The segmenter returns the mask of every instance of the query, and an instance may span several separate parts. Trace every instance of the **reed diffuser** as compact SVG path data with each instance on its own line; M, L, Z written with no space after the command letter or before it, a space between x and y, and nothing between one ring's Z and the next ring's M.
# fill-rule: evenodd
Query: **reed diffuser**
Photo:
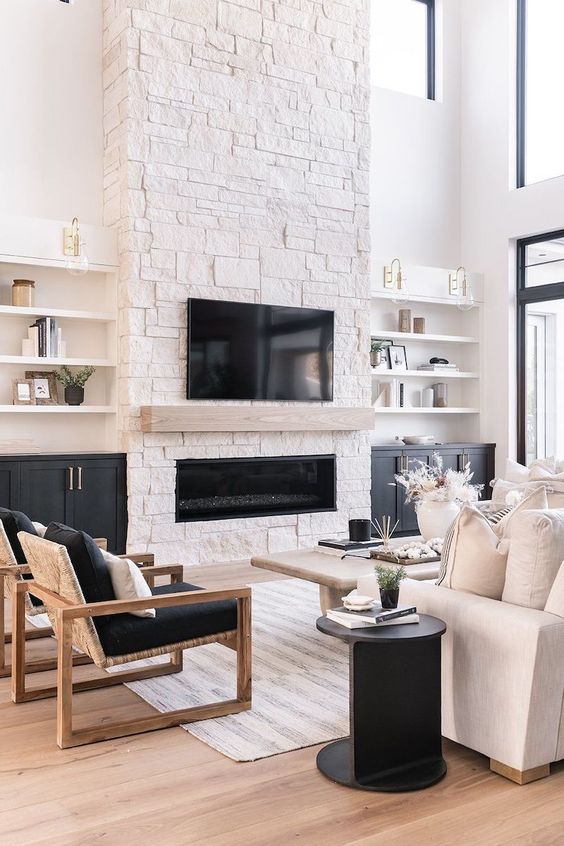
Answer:
M382 551L387 553L390 552L390 541L399 523L398 519L392 528L390 516L383 515L381 519L381 524L377 519L371 521L373 527L383 543Z

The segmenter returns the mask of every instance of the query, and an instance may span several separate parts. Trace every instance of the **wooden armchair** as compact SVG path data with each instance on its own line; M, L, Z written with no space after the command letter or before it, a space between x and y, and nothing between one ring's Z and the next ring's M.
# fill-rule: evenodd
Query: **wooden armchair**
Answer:
M87 603L66 547L25 533L19 533L34 580L17 582L13 616L12 698L16 703L57 696L57 744L63 748L179 725L185 723L239 712L251 708L251 594L249 588L208 590L180 582L155 587L151 598L120 601L113 598L99 602ZM221 643L237 650L237 698L133 720L74 730L72 726L72 693L182 671L183 650L208 643ZM25 642L24 631L26 593L30 590L43 601L58 641L57 686L26 690ZM102 669L161 655L170 655L170 662L72 683L72 647L77 647ZM176 566L143 568L142 572L150 579L168 572L173 579L181 578L182 567ZM129 611L156 608L156 618L139 618Z
M6 631L5 608L5 600L13 602L15 598L15 586L19 581L32 579L31 571L27 563L19 565L16 552L20 553L20 561L25 557L21 548L15 550L10 542L2 521L0 519L0 679L11 675L11 668L6 659L6 645L12 644L12 633ZM25 595L25 617L45 615L47 611L41 600L27 591ZM26 672L33 673L56 669L57 665L56 659L38 659L26 663ZM53 636L53 627L49 626L38 626L32 629L25 629L25 640L41 639ZM126 557L138 564L139 567L154 565L154 557L150 552L119 557ZM87 656L74 654L72 662L76 665L92 662ZM107 548L106 538L98 538L94 541L102 550ZM152 586L155 581L148 578L148 583Z

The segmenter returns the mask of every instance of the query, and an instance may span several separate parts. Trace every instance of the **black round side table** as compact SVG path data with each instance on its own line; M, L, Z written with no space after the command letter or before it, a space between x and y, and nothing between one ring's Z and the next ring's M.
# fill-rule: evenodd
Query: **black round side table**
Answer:
M420 614L420 623L349 630L323 616L317 620L317 629L350 644L350 736L327 745L317 755L317 765L321 772L335 782L359 789L389 792L411 791L429 787L444 777L447 767L442 755L441 720L441 638L446 630L446 623L434 617Z

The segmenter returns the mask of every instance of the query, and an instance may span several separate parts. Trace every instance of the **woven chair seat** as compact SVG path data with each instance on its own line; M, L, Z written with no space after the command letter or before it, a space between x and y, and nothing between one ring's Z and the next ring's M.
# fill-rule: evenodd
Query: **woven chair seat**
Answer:
M222 602L204 603L187 606L176 606L157 609L155 618L143 618L128 613L93 619L106 657L112 657L143 653L149 657L162 647L207 637L222 632L231 632L237 628L237 604L235 600L226 600ZM152 587L152 593L156 596L203 589L190 583L178 583Z

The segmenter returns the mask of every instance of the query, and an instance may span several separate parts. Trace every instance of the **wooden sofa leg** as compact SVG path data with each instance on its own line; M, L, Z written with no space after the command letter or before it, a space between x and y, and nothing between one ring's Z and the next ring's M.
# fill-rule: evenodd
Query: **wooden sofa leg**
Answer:
M237 700L246 703L250 703L252 696L252 657L251 618L251 597L244 597L237 600L238 623L236 640L237 652Z
M59 635L57 645L58 649L57 664L57 743L60 748L66 748L69 744L72 737L72 697L73 693L72 676L73 663L72 658L72 620L65 620L59 610L57 624Z
M520 785L524 785L549 776L550 774L550 764L541 765L527 770L522 771L504 764L494 759L490 759L490 770Z

